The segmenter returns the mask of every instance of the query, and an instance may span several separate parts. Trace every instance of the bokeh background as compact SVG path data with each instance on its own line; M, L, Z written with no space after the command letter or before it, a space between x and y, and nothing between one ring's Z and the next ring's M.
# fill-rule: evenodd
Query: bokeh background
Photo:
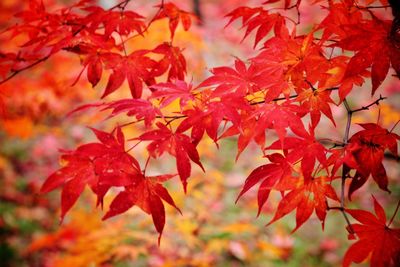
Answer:
M82 112L67 117L66 113L83 104L95 102L99 98L106 83L105 77L95 90L83 78L76 86L70 87L81 70L79 57L61 52L45 62L19 75L0 87L1 100L4 105L0 121L0 266L103 266L158 266L339 266L349 244L342 215L334 210L328 213L324 231L315 215L294 234L290 234L295 224L294 213L269 226L265 226L272 217L280 196L275 194L258 219L255 192L251 192L235 204L235 200L245 179L251 170L265 162L260 151L254 147L248 148L236 162L236 139L228 139L221 142L219 150L211 140L204 140L198 149L207 172L203 173L195 167L185 196L179 183L169 182L168 187L183 215L167 207L167 221L160 247L151 219L136 207L121 215L106 221L100 221L104 211L94 208L95 200L89 192L85 193L60 225L60 190L43 196L39 194L40 187L47 176L59 167L59 148L72 149L83 142L94 141L94 136L86 126L109 130L115 126L116 121L123 123L124 117L105 121L107 114L97 111ZM264 1L229 0L198 0L202 18L187 33L179 26L176 36L176 44L185 48L189 78L195 83L207 77L210 68L234 63L235 56L244 59L254 54L251 38L242 42L243 33L237 23L224 29L227 19L223 16L238 6L259 4ZM391 195L377 189L376 184L369 183L357 192L349 206L370 209L372 193L386 209L386 213L391 216L400 197L400 173L399 162L388 156L384 163L390 179ZM353 122L377 122L389 129L400 119L400 82L390 76L378 92L389 99L367 111L355 114ZM167 19L152 24L145 38L136 38L132 44L136 48L153 46L169 38ZM1 0L0 5L0 32L18 21L13 15L27 7L29 0ZM334 117L338 124L337 130L327 120L318 134L341 140L346 112L340 107L333 107ZM307 31L325 12L318 7L310 8L305 0L302 12L303 31ZM136 11L149 17L156 12L157 1L134 0L131 5ZM361 94L358 90L348 98L354 108L370 103L370 87ZM16 38L11 40L5 32L0 37L0 51L14 51L21 42ZM167 157L152 165L154 173L172 170L175 162ZM55 9L72 1L43 0L48 9ZM175 1L182 8L195 13L195 1ZM125 134L131 137L139 136L141 129L133 125L125 129ZM116 1L98 1L104 7L115 5ZM125 95L121 92L111 96L117 99ZM146 157L143 145L143 155L137 154L137 158ZM399 219L393 223L399 227ZM171 103L171 111L176 103Z

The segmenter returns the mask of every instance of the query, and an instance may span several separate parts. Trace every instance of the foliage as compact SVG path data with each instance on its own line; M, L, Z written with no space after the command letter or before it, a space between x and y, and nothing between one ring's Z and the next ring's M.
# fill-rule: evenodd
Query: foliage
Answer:
M296 225L293 232L306 223L314 211L324 229L327 212L340 211L348 226L349 238L358 239L349 249L344 258L343 265L363 261L371 253L371 266L397 266L400 260L400 237L398 228L390 228L393 218L386 225L386 216L380 204L373 198L376 216L364 210L347 208L347 202L360 191L371 175L380 189L389 192L389 180L383 161L387 153L398 158L398 143L400 136L394 132L398 121L386 128L378 122L359 123L359 132L353 133L353 115L379 104L385 97L374 98L375 93L385 86L384 82L392 68L396 77L400 76L400 10L396 1L315 0L311 1L270 0L257 7L238 7L229 13L227 27L238 22L245 31L243 39L254 36L254 55L244 60L236 58L233 66L212 67L209 77L195 82L187 81L190 77L184 51L176 42L178 24L187 32L196 20L195 15L183 10L171 2L162 2L156 6L156 13L148 19L134 10L129 0L122 1L107 10L87 0L82 0L72 5L49 11L41 1L31 0L27 10L17 13L20 23L10 27L4 32L12 38L22 40L21 48L16 51L0 52L0 85L5 85L20 73L61 54L75 54L80 58L81 70L72 84L83 83L81 76L86 70L86 79L94 88L101 87L106 79L100 102L83 105L73 110L71 114L90 112L89 109L110 113L106 119L118 117L114 129L109 132L91 128L99 142L83 143L74 150L63 150L61 160L62 168L50 174L40 190L44 194L61 187L61 220L65 216L88 186L97 198L97 205L103 207L103 200L118 192L110 202L104 220L127 211L135 205L151 216L160 240L165 224L165 202L181 212L164 183L178 176L186 194L192 173L192 162L197 165L197 170L205 171L201 158L201 146L209 138L219 147L223 140L233 136L237 137L237 161L251 143L256 143L267 162L253 170L246 179L237 200L257 185L258 216L268 204L271 191L282 195L270 224L296 210ZM137 38L146 38L150 28L160 21L168 20L169 40L143 47L135 46ZM321 18L305 30L302 20L307 8L319 5L326 11ZM170 172L146 175L149 168L166 157L173 157L177 167ZM371 94L369 103L361 107L352 107L348 97L355 91L363 95ZM337 132L342 131L342 142L321 134L326 119ZM340 107L347 114L346 125L342 128L335 115ZM143 142L147 145L145 160L141 159L139 148ZM129 127L139 127L140 132L128 135ZM122 96L125 82L128 86L130 97ZM13 104L3 96L5 109ZM378 11L382 9L392 10L392 16ZM350 215L362 224L351 224ZM72 100L80 95L72 93ZM371 89L366 92L371 79ZM383 248L390 242L390 249ZM392 217L397 213L400 201Z

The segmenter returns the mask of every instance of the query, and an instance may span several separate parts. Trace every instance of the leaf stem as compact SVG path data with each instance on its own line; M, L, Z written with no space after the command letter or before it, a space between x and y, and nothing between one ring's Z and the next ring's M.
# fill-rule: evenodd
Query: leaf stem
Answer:
M391 129L389 132L392 133L392 132L399 123L400 121L399 119Z
M142 142L140 139L140 141L124 152L128 153L129 152L141 143Z
M146 173L146 169L147 171L148 164L150 160L150 154L147 158L143 171L143 176L147 176L145 175Z
M394 213L389 222L387 225L387 227L389 227L393 221L395 217L395 216L397 213L399 209L400 205L400 198L397 205L397 206Z
M311 82L306 79L304 81L309 85L312 90L312 91L316 91L316 89Z
M186 115L178 115L174 116L157 116L154 118L161 119L171 119L170 121L166 121L166 123L170 123L174 120L178 119L185 118L188 116ZM138 123L144 121L145 119L143 118L138 120L125 123L120 125L121 128Z
M343 103L346 109L347 113L347 119L345 132L343 142L346 146L348 142L350 129L352 116L353 112L350 108L350 107L346 99L346 97L343 101Z

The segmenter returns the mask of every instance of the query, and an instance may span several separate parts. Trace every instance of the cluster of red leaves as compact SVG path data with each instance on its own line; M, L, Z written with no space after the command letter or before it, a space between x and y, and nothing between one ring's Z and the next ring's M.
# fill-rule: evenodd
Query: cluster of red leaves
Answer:
M306 35L297 34L296 27L286 13L290 9L299 9L303 1L277 0L265 1L265 7L239 7L227 15L230 19L228 25L238 19L246 30L244 38L255 32L255 46L262 45L257 55L245 61L236 58L234 67L224 66L211 69L211 76L196 86L185 82L186 62L181 48L171 45L180 21L186 31L191 25L191 15L171 3L160 3L157 13L149 23L164 18L169 20L171 42L163 43L152 49L126 52L123 40L145 33L149 25L141 15L129 10L127 0L108 10L89 5L85 0L55 13L48 12L38 1L31 1L30 9L17 15L23 22L10 28L13 35L25 34L28 40L19 54L1 53L0 74L5 80L32 65L44 60L60 50L65 50L83 57L83 70L87 69L87 79L94 87L98 84L105 70L111 72L102 99L119 89L126 79L133 98L83 106L77 110L95 107L111 110L111 117L123 113L136 118L131 123L144 122L145 133L131 139L149 143L147 147L149 157L157 158L166 153L175 158L177 171L185 190L191 171L191 160L203 169L197 147L206 134L217 144L220 139L238 135L238 156L253 140L270 162L257 168L248 176L239 197L258 184L259 215L271 191L279 191L283 197L270 224L296 209L296 230L315 212L323 226L330 202L340 202L340 210L351 215L363 224L349 228L361 239L346 253L345 266L352 261L360 262L372 251L372 264L378 266L396 264L400 248L398 231L384 227L385 216L379 205L375 202L377 220L365 212L345 209L343 199L339 200L332 184L337 180L352 179L348 197L362 186L371 174L381 189L388 191L388 179L382 162L386 148L397 157L398 135L373 123L361 125L364 129L349 138L350 120L342 143L332 148L326 147L314 134L319 125L322 113L336 126L330 106L343 104L350 117L356 111L349 108L346 98L355 85L360 86L371 76L373 95L387 76L390 66L400 74L399 26L398 7L392 3L394 19L380 19L367 5L375 1L366 1L365 6L351 0L333 1L314 1L327 10L326 16ZM82 145L73 151L67 151L62 157L68 164L48 178L42 188L43 193L62 186L62 217L74 204L87 184L97 196L99 204L112 186L125 188L114 198L104 219L124 212L135 205L151 215L157 231L161 235L165 222L164 201L175 207L174 202L162 183L175 175L169 174L147 178L135 158L124 148L125 139L119 126L114 133L93 130L100 142ZM167 115L164 108L177 99L181 108L173 115ZM377 234L382 242L375 242L365 230L380 228ZM276 135L276 140L269 146L265 145L266 131ZM391 242L393 248L383 253L385 241ZM281 9L266 9L270 4L281 5ZM338 100L336 104L331 97L337 93ZM389 238L389 232L396 234ZM150 89L144 94L143 88Z
M124 9L129 1L125 1L107 10L97 6L91 6L89 0L82 0L69 7L62 8L55 13L47 11L41 1L30 1L30 9L15 15L23 21L7 29L12 37L22 35L27 39L18 53L12 53L0 52L0 77L6 80L18 73L45 60L54 54L62 50L78 54L82 59L83 71L87 68L87 78L94 88L102 77L104 69L112 71L103 95L103 98L120 88L124 81L128 82L133 98L140 98L142 94L143 84L151 85L155 83L155 79L168 71L168 81L175 79L183 79L186 72L186 62L181 50L170 43L161 44L153 49L132 51L129 55L125 50L124 41L133 36L143 34L147 27L143 16L131 11ZM160 11L153 21L169 17L171 30L175 31L180 17L186 30L190 27L190 14L179 10L172 2L159 7ZM151 54L161 55L161 59L157 61L151 58Z
M144 50L137 50L127 53L124 41L137 35L143 35L149 26L144 17L135 12L125 9L129 1L124 1L107 10L97 6L91 5L91 1L83 0L71 6L54 11L47 11L42 1L31 0L28 10L15 14L22 22L6 30L12 37L21 36L27 39L18 53L1 53L0 68L1 84L22 71L36 65L62 50L76 54L80 56L83 68L74 84L78 81L82 73L86 70L88 80L94 88L100 82L105 70L110 72L102 98L116 91L127 81L132 95L132 99L125 99L99 105L112 110L111 117L125 111L128 116L134 116L139 120L143 119L149 128L157 116L162 116L161 111L149 101L141 98L144 85L155 85L149 89L155 93L150 98L164 98L163 104L167 105L177 97L181 97L182 104L191 98L191 86L180 80L184 80L186 72L186 62L181 49L172 45L174 34L180 20L185 30L190 28L192 15L180 9L172 3L166 3L158 6L159 10L150 23L167 17L171 31L171 42L160 44L152 49ZM144 211L152 215L157 231L161 234L165 223L165 211L161 199L176 207L170 195L161 183L175 176L170 174L153 177L145 177L136 159L124 149L125 141L121 128L117 127L114 134L92 129L100 142L81 145L75 151L63 151L62 160L66 165L48 177L42 188L43 194L62 186L61 208L61 219L75 203L87 185L97 196L99 204L103 205L103 198L112 187L122 187L126 189L119 193L111 204L109 212L104 216L104 220L125 211L135 204ZM138 139L144 141L150 141L149 150L154 157L160 156L168 146L169 153L177 158L178 173L184 185L191 172L190 159L202 168L196 148L187 135L172 132L162 124L158 124L160 129L142 135ZM156 83L156 78L168 74L166 83ZM178 80L173 84L169 82L173 80ZM182 97L186 94L188 99Z

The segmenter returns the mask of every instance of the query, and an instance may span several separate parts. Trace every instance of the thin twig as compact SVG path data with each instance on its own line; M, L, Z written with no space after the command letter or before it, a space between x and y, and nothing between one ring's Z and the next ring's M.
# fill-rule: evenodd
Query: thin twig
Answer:
M108 9L109 10L113 10L117 8L125 8L126 6L131 0L125 0L121 2Z
M346 97L343 101L343 103L346 109L347 113L347 121L346 126L345 133L343 141L343 142L346 146L348 142L350 129L352 116L353 112L350 108L350 107L346 99Z
M180 115L182 116L178 116L174 117L167 121L166 119L166 126L170 125L172 122L178 119L184 118L188 117L185 115Z
M376 105L378 105L380 101L384 100L385 98L386 100L386 97L382 97L380 94L380 97L378 99L371 103L366 106L364 106L360 108L353 110L351 110L352 113L359 112L359 111L368 110L371 106Z
M146 176L146 172L150 159L150 154L147 158L147 161L146 159L145 165L143 171L143 176Z
M391 129L389 132L392 133L393 131L399 123L400 121L399 119Z
M354 234L355 232L345 211L345 181L347 177L347 174L345 166L343 166L342 169L341 181L340 202L341 212L343 215L349 228L350 233ZM351 110L346 98L342 101L346 109L347 113L347 120L345 132L343 142L346 146L348 143L349 135L353 111Z
M3 84L8 81L21 72L28 69L33 67L37 65L42 62L46 61L52 55L48 55L28 65L23 68L16 70L13 71L11 75L10 75L6 78L4 80L0 81L0 85Z
M155 118L160 119L169 119L174 120L178 119L185 118L188 116L186 115L179 115L175 116L155 116ZM144 119L141 119L134 121L123 124L120 125L121 128L138 123L143 121L146 119L142 118ZM171 122L170 120L169 124Z
M369 6L363 7L356 5L357 9L365 10L370 9L380 9L389 8L390 6L391 5L376 6Z
M129 152L141 143L142 142L140 139L140 141L131 147L127 150L124 152L128 153Z
M291 95L287 97L283 97L275 98L270 101L274 102L281 101L283 100L290 99L298 97L298 94L293 94L295 95ZM250 105L254 105L261 104L265 103L265 100L261 100L263 101L251 102ZM338 87L331 87L333 88L328 88L324 90L326 91L332 91L337 90L340 88ZM316 90L315 87L314 89Z

